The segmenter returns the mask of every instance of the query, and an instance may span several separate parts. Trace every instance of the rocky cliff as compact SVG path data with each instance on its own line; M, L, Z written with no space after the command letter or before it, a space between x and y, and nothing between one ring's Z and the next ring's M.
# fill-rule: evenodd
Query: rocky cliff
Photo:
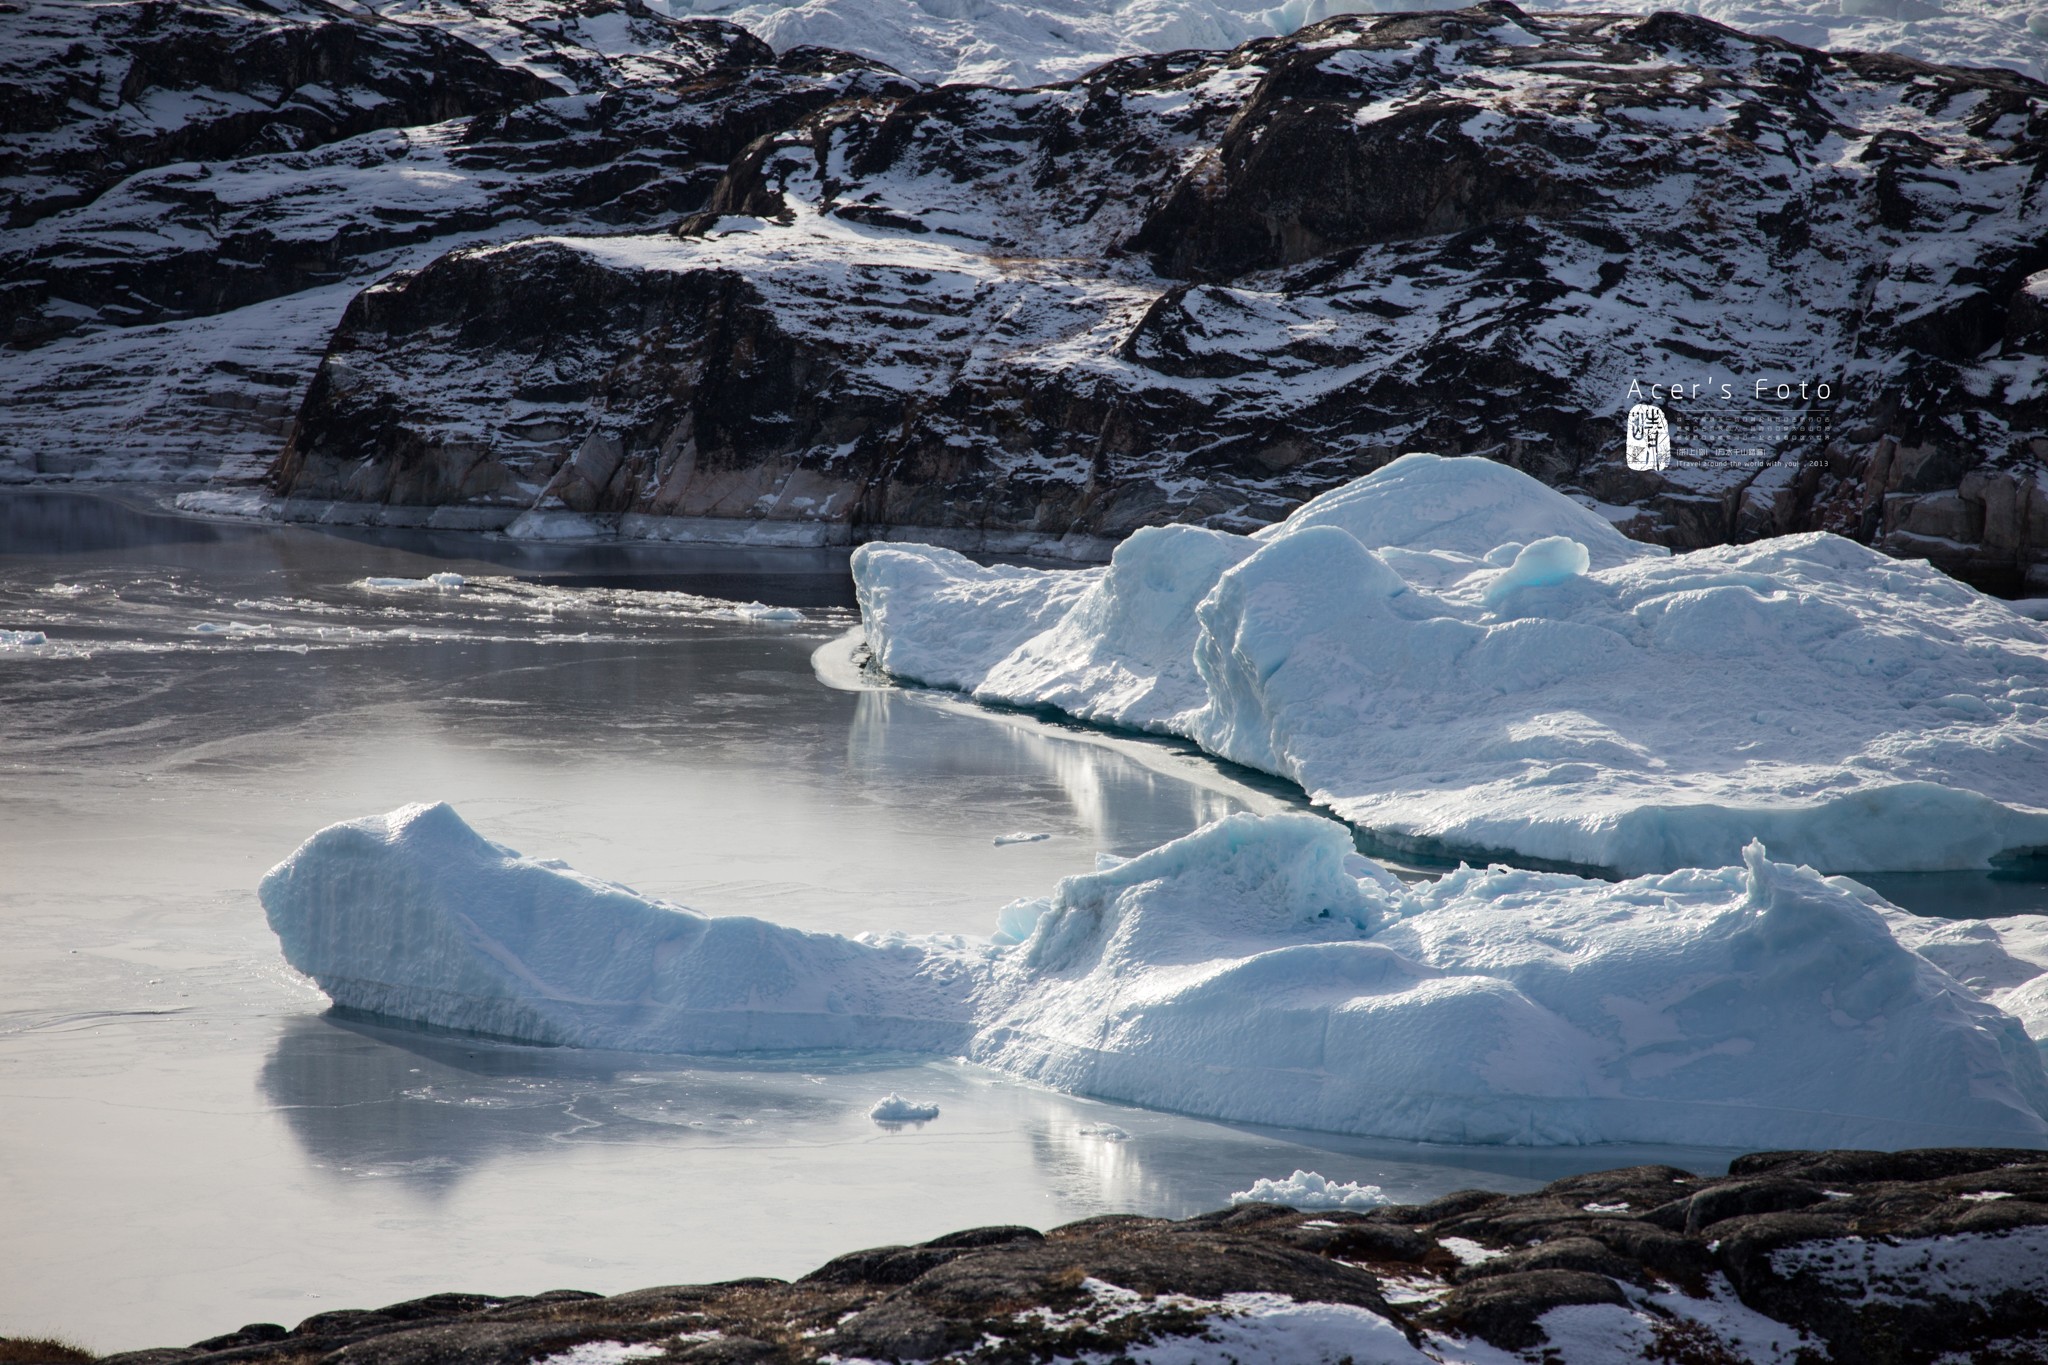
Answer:
M1898 1152L1774 1152L1741 1157L1717 1179L1656 1165L1571 1177L1524 1196L1464 1190L1423 1205L1314 1213L1255 1203L1179 1222L1104 1216L1048 1231L1002 1226L843 1255L793 1283L759 1279L604 1296L566 1291L517 1298L453 1292L372 1311L324 1311L295 1327L256 1323L191 1346L107 1356L105 1365L262 1365L312 1361L484 1365L645 1361L806 1365L810 1362L1284 1361L1288 1363L1543 1361L1574 1365L1651 1361L1694 1365L1910 1365L1938 1361L2036 1362L2048 1345L2048 1163L2037 1151L1946 1149ZM0 1341L0 1359L80 1361L81 1356Z
M1532 18L1500 5L1450 14L1340 19L1231 52L1123 60L1071 84L1028 91L874 84L751 143L719 180L706 209L669 234L535 240L453 254L358 297L336 335L275 478L287 496L418 505L464 502L599 518L721 517L784 523L839 540L933 528L982 537L1113 537L1165 519L1246 528L1409 447L1493 455L1613 508L1634 534L1679 545L1823 527L2013 584L2048 551L2044 386L2043 89L2017 76L1814 53L1675 14L1643 19ZM1624 459L1624 413L1661 397L1678 447L1667 469L1634 470Z
M399 128L385 40L349 69L381 125L362 132L292 113L320 145L163 166L38 217L1 247L18 411L76 393L85 344L119 321L141 365L256 307L301 330L349 301L291 421L272 421L270 481L286 513L496 527L527 534L697 535L831 544L893 534L1093 555L1136 526L1173 520L1244 529L1412 447L1491 455L1576 493L1638 536L1682 547L1811 528L1836 530L2008 590L2048 584L2048 88L2017 74L1805 49L1689 16L1530 15L1501 2L1449 13L1342 17L1231 50L1130 58L1037 90L921 85L866 59L807 48L776 55L738 29L586 0L539 24L498 0L464 0L469 22L433 30L497 68L450 62L430 128ZM95 467L88 453L39 450L19 415L0 430L18 466L46 474ZM1640 403L1662 410L1669 458L1625 459L1627 413ZM347 21L367 33L420 28L373 12Z

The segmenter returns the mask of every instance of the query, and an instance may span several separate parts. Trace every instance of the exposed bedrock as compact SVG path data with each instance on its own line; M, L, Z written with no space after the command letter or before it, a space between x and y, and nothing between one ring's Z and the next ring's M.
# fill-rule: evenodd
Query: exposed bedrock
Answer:
M1 187L11 224L0 244L0 475L36 478L265 461L290 514L409 520L586 532L843 541L906 533L998 548L1058 539L1091 556L1138 525L1187 521L1245 530L1410 448L1491 455L1603 506L1634 535L1681 547L1827 528L2005 589L2048 584L2048 176L2048 87L2011 73L1811 50L1686 16L1531 16L1500 2L1448 13L1346 16L1232 50L1128 58L1037 91L917 84L868 59L808 47L777 54L733 24L663 18L637 0L578 0L543 10L499 0L337 8L319 0L77 4L16 0L0 42ZM1661 472L1625 462L1625 413L1639 400L1666 408L1675 457ZM389 276L335 328L348 294Z
M1936 1360L2031 1360L2048 1344L2048 1164L2039 1151L1776 1152L1739 1157L1725 1177L1701 1178L1671 1167L1641 1166L1561 1179L1541 1190L1511 1197L1476 1189L1370 1211L1301 1211L1255 1203L1175 1222L1123 1215L1096 1217L1041 1233L1025 1226L970 1229L917 1245L878 1247L838 1257L792 1283L762 1278L601 1296L565 1291L518 1297L446 1293L378 1309L324 1311L293 1327L259 1322L183 1348L107 1357L124 1364L378 1360L386 1365L522 1365L587 1343L618 1343L631 1355L673 1361L806 1365L819 1360L1002 1362L1185 1357L1327 1361L1467 1359L1479 1343L1566 1365L1613 1365L1628 1360L1702 1363L1767 1360L1915 1365ZM625 1358L618 1344L588 1354Z
M933 528L956 543L1067 537L1098 545L1145 524L1183 520L1242 530L1412 447L1491 455L1609 507L1633 534L1682 548L1806 529L1831 529L2011 590L2048 571L2048 255L2047 88L2016 75L1811 51L1688 17L1533 17L1496 3L1456 13L1345 17L1231 51L1134 58L1035 92L873 81L747 144L679 233L470 250L386 283L348 312L273 478L281 495L412 508L475 502L531 529L662 534L662 517L739 519L768 534L847 541ZM1655 385L1669 413L1678 457L1662 472L1628 467L1623 415Z

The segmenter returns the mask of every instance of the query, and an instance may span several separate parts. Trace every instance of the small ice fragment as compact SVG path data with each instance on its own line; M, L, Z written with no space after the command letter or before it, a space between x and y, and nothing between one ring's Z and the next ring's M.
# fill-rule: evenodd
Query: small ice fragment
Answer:
M1965 1193L1958 1196L1963 1202L1988 1202L2005 1199L2012 1198L2011 1192L2003 1191L1979 1191L1981 1192Z
M1583 1211L1599 1214L1614 1214L1627 1213L1630 1209L1630 1205L1625 1201L1612 1203L1590 1202L1581 1206Z
M0 629L0 651L24 651L46 645L48 641L45 632L37 631Z
M998 847L1010 845L1045 841L1050 839L1051 834L1043 832L1029 832L1017 831L998 836L993 839L993 845Z
M440 591L459 591L467 584L463 575L451 572L438 572L421 578L371 576L361 580L360 586L375 591L415 591L429 589Z
M89 590L85 584L77 584L58 582L44 590L48 595L67 597L82 595Z
M1098 1138L1106 1141L1119 1142L1128 1140L1131 1135L1127 1131L1116 1125L1107 1123L1081 1125L1077 1131L1080 1136Z
M1229 1196L1231 1204L1258 1203L1280 1204L1300 1209L1369 1209L1394 1202L1378 1186L1349 1182L1332 1182L1318 1173L1297 1169L1287 1180L1256 1179L1249 1190L1234 1192Z
M775 606L754 602L733 605L730 609L731 614L743 620L767 622L801 622L807 619L802 611L796 608L784 606Z
M869 1117L875 1122L885 1124L912 1122L926 1122L937 1118L940 1111L937 1105L907 1100L899 1094L893 1092L874 1105L869 1112Z
M237 621L222 622L200 622L192 628L195 633L206 635L222 635L230 637L267 636L274 635L274 628L268 625L258 624L254 625Z

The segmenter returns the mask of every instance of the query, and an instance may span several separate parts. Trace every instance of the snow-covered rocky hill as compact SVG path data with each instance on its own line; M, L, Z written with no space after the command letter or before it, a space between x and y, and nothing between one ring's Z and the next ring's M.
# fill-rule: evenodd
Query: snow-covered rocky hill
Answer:
M779 48L801 44L828 45L876 57L919 79L1024 86L1076 77L1114 57L1189 48L1226 48L1345 13L1456 8L1449 0L1431 4L1360 0L1072 0L737 0L666 0L667 12L722 17L741 23ZM1757 0L1550 0L1545 10L1648 13L1663 7L1695 13L1743 30L1817 47L1893 52L1939 63L2008 67L2040 78L2048 68L2048 5L2022 0Z
M2017 74L1805 49L1687 15L1525 14L1511 7L1329 20L1230 50L1129 58L1043 89L923 85L861 55L768 45L727 22L667 19L634 0L442 0L59 4L24 0L0 39L10 225L0 245L0 296L13 349L0 357L0 477L269 475L286 511L568 534L706 535L819 543L897 534L1094 555L1138 525L1180 520L1245 530L1410 448L1493 455L1572 491L1640 537L1682 546L1802 529L1835 529L2006 587L2048 556L2048 216L2042 172L2048 88ZM1626 413L1652 400L1666 410L1674 456L1664 469L1624 461Z

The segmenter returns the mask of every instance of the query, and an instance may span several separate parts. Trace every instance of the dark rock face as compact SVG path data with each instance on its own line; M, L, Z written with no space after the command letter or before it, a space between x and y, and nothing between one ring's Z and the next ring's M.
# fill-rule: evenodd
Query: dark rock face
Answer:
M230 0L205 7L147 0L81 6L60 0L19 0L0 26L0 194L13 221L0 240L0 477L173 477L194 466L258 475L276 458L348 297L395 269L416 267L455 247L552 231L588 234L669 226L702 206L746 144L872 82L912 89L884 68L842 54L777 57L763 42L727 22L665 19L637 0L564 0L546 5L457 0L380 19L377 4L340 11L320 0Z
M1612 507L1633 534L1683 547L1804 529L1831 529L2013 589L2048 556L2048 389L2040 381L2048 287L2048 88L2014 75L1809 51L1686 16L1533 18L1498 2L1457 13L1346 17L1226 53L1134 58L1043 91L913 87L877 76L747 144L678 238L556 242L437 261L345 320L273 481L288 498L429 506L448 500L589 518L585 529L659 535L649 518L730 517L842 542L924 526L983 536L1114 537L1162 520L1246 529L1409 448L1488 454ZM1653 397L1669 410L1680 456L1664 471L1631 469L1623 458L1625 411ZM555 354L555 316L530 306L564 277L563 252L581 253L588 300L567 302L581 355ZM598 301L647 297L645 317Z
M778 72L771 49L741 29L715 21L681 22L656 17L636 0L587 2L585 19L622 18L645 46L637 70L591 69L592 55L562 39L530 59L547 67L509 66L442 31L369 18L290 23L250 10L247 36L233 30L236 10L197 10L135 0L94 9L100 29L127 18L140 37L92 35L131 63L118 110L53 131L47 160L88 157L105 182L82 180L75 204L46 197L16 211L44 220L0 242L0 317L13 344L32 347L92 324L142 325L230 310L386 270L422 245L550 227L603 230L667 223L703 205L730 160L751 138L845 94L845 79ZM124 110L150 104L156 84L191 118L133 146L121 143ZM62 167L26 166L21 181L46 190ZM165 42L192 59L173 64L159 49Z
M1041 91L920 86L868 60L810 48L776 55L731 24L664 19L636 0L451 0L430 23L305 0L208 6L11 0L0 60L10 230L1 241L0 477L109 476L229 456L230 476L267 475L291 515L356 504L350 515L562 530L838 543L903 533L1009 549L1061 538L1090 555L1140 525L1179 520L1247 530L1409 448L1493 456L1608 508L1633 535L1683 547L1815 528L1840 532L2003 589L2048 584L2048 88L2013 74L1808 50L1685 16L1531 16L1497 0L1462 12L1344 17L1231 51L1130 58ZM1666 409L1676 452L1665 470L1627 465L1624 416L1637 401Z
M1042 1233L1019 1227L976 1228L912 1247L881 1247L840 1257L794 1283L766 1280L645 1290L606 1298L568 1291L514 1298L448 1293L370 1311L326 1311L297 1325L253 1324L191 1346L107 1357L124 1365L194 1362L372 1361L384 1365L520 1365L594 1341L649 1346L648 1360L793 1364L825 1360L1012 1362L1117 1358L1145 1346L1193 1336L1256 1359L1326 1358L1340 1326L1324 1320L1313 1348L1298 1347L1268 1321L1255 1349L1227 1335L1286 1304L1327 1304L1347 1311L1361 1361L1410 1345L1436 1359L1466 1338L1559 1365L1608 1365L1628 1360L1727 1365L1756 1360L1763 1332L1798 1344L1769 1358L1862 1365L2041 1359L2048 1335L2048 1157L2033 1151L1945 1149L1913 1152L1791 1152L1742 1157L1726 1178L1703 1179L1669 1167L1638 1167L1570 1178L1523 1196L1464 1191L1424 1205L1317 1214L1253 1204L1177 1222L1126 1216L1097 1217ZM1560 1346L1557 1312L1576 1314Z
M10 32L0 54L0 202L9 227L20 227L60 210L83 204L130 174L178 162L206 162L309 149L375 129L429 124L557 94L555 86L437 30L386 22L316 0L195 6L157 0L88 6L13 0L3 10Z

